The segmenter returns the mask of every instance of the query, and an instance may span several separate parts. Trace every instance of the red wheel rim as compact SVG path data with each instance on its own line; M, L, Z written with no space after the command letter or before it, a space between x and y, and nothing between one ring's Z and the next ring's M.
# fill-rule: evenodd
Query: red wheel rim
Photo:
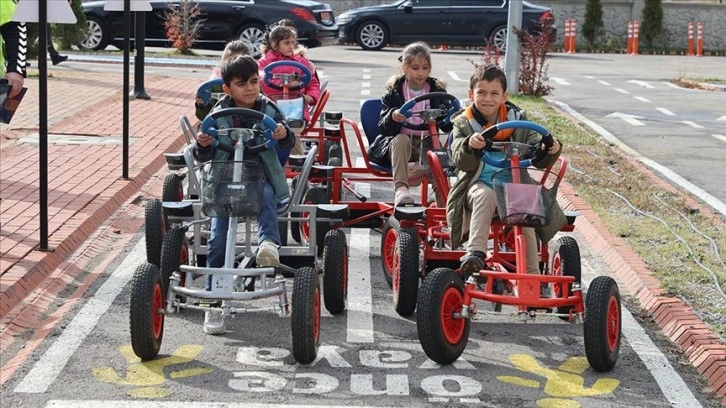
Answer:
M152 307L153 335L155 339L160 339L163 329L164 315L160 311L163 307L163 291L162 286L159 282L154 287Z
M386 272L388 274L392 277L394 272L394 264L397 264L397 259L394 259L394 251L396 251L397 233L395 229L389 228L385 236L383 241L384 251L384 263L387 269Z
M462 308L462 296L456 288L450 287L445 292L441 301L441 310L440 321L444 336L446 340L449 344L454 344L458 343L463 335L465 326L465 319L461 318L457 319L454 318L454 313L460 313Z
M562 276L562 262L561 257L559 251L554 254L552 263L552 267L551 274L554 276ZM557 283L559 284L554 284L554 294L556 298L563 297L561 284Z
M313 311L314 315L313 322L313 332L314 344L317 345L319 341L320 323L321 310L320 293L320 289L316 288L314 296Z
M400 255L399 250L397 245L394 245L393 252L391 256L392 260L392 267L391 271L392 277L392 282L393 296L395 302L398 298L399 289L400 275Z
M616 349L619 343L620 331L619 329L620 325L620 312L619 312L617 299L612 295L609 300L607 312L607 338L609 350L612 352Z

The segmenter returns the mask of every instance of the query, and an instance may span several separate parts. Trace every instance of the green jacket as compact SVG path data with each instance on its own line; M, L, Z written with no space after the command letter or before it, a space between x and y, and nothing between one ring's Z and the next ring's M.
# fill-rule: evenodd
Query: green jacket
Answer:
M466 208L467 191L471 184L478 180L484 166L482 159L483 150L473 150L468 147L469 137L475 133L463 110L452 117L453 129L452 156L453 162L459 171L456 181L449 195L446 210L447 220L450 230L452 248L459 248L468 238L468 232L471 214ZM554 219L546 226L536 230L543 242L547 242L566 224L566 219L561 209L557 205ZM542 136L537 132L524 129L516 129L510 140L514 142L526 143L539 142ZM562 144L557 154L550 155L539 164L539 168L545 168L555 164L562 150ZM513 110L515 120L527 120L526 114L513 104L507 103L508 109Z
M278 203L289 198L289 191L283 167L276 153L276 148L271 148L250 157L245 156L245 160L249 159L258 161L264 166L267 179L272 186ZM227 161L233 159L233 155L221 149L215 149L210 146L204 148L195 144L194 156L201 162L212 161ZM255 104L254 110L262 112L279 123L283 120L284 116L274 103L261 94ZM295 144L295 134L286 126L288 133L287 137L278 141L277 146L282 149L290 149ZM212 113L224 108L234 107L233 99L226 95L213 108ZM227 116L216 121L218 130L233 127ZM227 134L220 134L218 139L220 143L230 146L234 145L231 138ZM255 140L255 144L261 144L265 139L259 135ZM214 166L204 166L206 170ZM213 173L209 177L215 178Z

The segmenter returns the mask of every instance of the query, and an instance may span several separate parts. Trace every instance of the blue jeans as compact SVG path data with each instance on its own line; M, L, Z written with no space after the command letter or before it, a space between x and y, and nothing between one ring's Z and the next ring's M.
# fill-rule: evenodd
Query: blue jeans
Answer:
M278 225L277 208L277 203L272 186L269 182L266 182L263 189L263 203L257 215L258 237L258 243L267 240L274 241L278 246L281 242ZM225 217L211 217L211 222L210 235L208 241L207 267L212 268L219 268L224 266L225 258L226 242L229 225L229 218ZM205 287L207 291L211 291L213 275L207 275L206 283Z

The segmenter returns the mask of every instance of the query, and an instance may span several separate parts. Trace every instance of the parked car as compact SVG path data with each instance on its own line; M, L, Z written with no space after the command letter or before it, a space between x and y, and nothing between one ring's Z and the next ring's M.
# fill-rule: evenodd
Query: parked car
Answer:
M193 48L208 49L223 49L227 42L237 38L250 42L257 56L268 25L286 18L295 22L300 43L309 48L336 43L338 31L333 12L329 5L309 0L205 0L192 2L199 5L201 12L198 18L203 21ZM124 36L123 11L104 11L105 1L93 1L82 4L88 26L89 36L78 46L82 49L95 50L105 49L109 44L122 48ZM167 38L164 26L166 13L173 7L178 8L181 0L150 0L153 10L145 14L145 44L151 46L172 46ZM131 29L133 39L134 25L132 20Z
M509 0L398 0L390 4L362 7L341 13L337 18L340 41L346 43L356 43L365 50L379 50L388 45L405 45L415 41L424 41L431 45L484 46L489 39L492 45L503 51L506 45ZM550 8L538 6L523 1L523 11L522 26L529 30L539 30L542 26L539 21L547 24L553 37L556 33L554 26L554 17Z

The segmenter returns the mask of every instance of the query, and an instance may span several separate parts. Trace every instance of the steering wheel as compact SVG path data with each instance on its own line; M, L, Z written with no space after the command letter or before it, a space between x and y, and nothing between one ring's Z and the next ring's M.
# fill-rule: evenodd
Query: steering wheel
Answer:
M202 133L207 134L215 138L212 143L213 147L222 149L222 150L233 153L235 148L219 143L218 137L220 132L227 131L233 132L240 129L236 128L217 129L216 124L216 120L224 117L233 116L238 116L253 119L257 119L261 124L262 132L265 142L259 145L246 147L251 153L257 153L276 144L277 140L272 137L272 133L278 124L270 117L261 112L255 110L244 108L224 108L209 114L203 121L200 128Z
M423 131L429 130L428 121L443 121L444 125L450 123L451 116L461 108L458 98L445 92L433 92L421 95L409 100L399 108L399 112L408 118L414 115L418 116L423 120L423 124L412 124L406 121L401 124L402 126L412 130ZM419 102L425 100L434 100L443 101L443 104L436 108L431 108L418 111L412 111L413 107Z
M196 97L203 101L204 106L207 106L212 98L220 99L218 93L214 93L210 90L214 87L220 86L225 82L220 78L206 81L197 88Z
M544 144L548 149L554 143L554 139L547 129L540 125L529 121L517 120L499 123L488 128L482 133L483 138L494 147L505 152L509 158L515 153L521 155L531 153L534 148L536 157L532 159L524 159L520 161L520 167L528 167L547 156L547 151L540 148L540 144ZM540 142L535 146L526 143L522 143L506 141L493 141L492 138L501 130L507 129L524 129L536 131L542 135ZM511 167L511 159L496 160L483 154L482 160L487 164L500 168Z
M284 60L274 62L268 65L264 69L264 76L263 80L265 84L271 88L278 90L283 90L286 85L289 91L295 91L303 88L307 86L312 78L312 74L309 68L303 64L293 61ZM281 73L274 73L271 71L280 67L290 67L301 70L302 74L298 73L297 71ZM274 78L283 83L281 85L271 82ZM291 81L298 81L298 84L292 86L288 86Z

